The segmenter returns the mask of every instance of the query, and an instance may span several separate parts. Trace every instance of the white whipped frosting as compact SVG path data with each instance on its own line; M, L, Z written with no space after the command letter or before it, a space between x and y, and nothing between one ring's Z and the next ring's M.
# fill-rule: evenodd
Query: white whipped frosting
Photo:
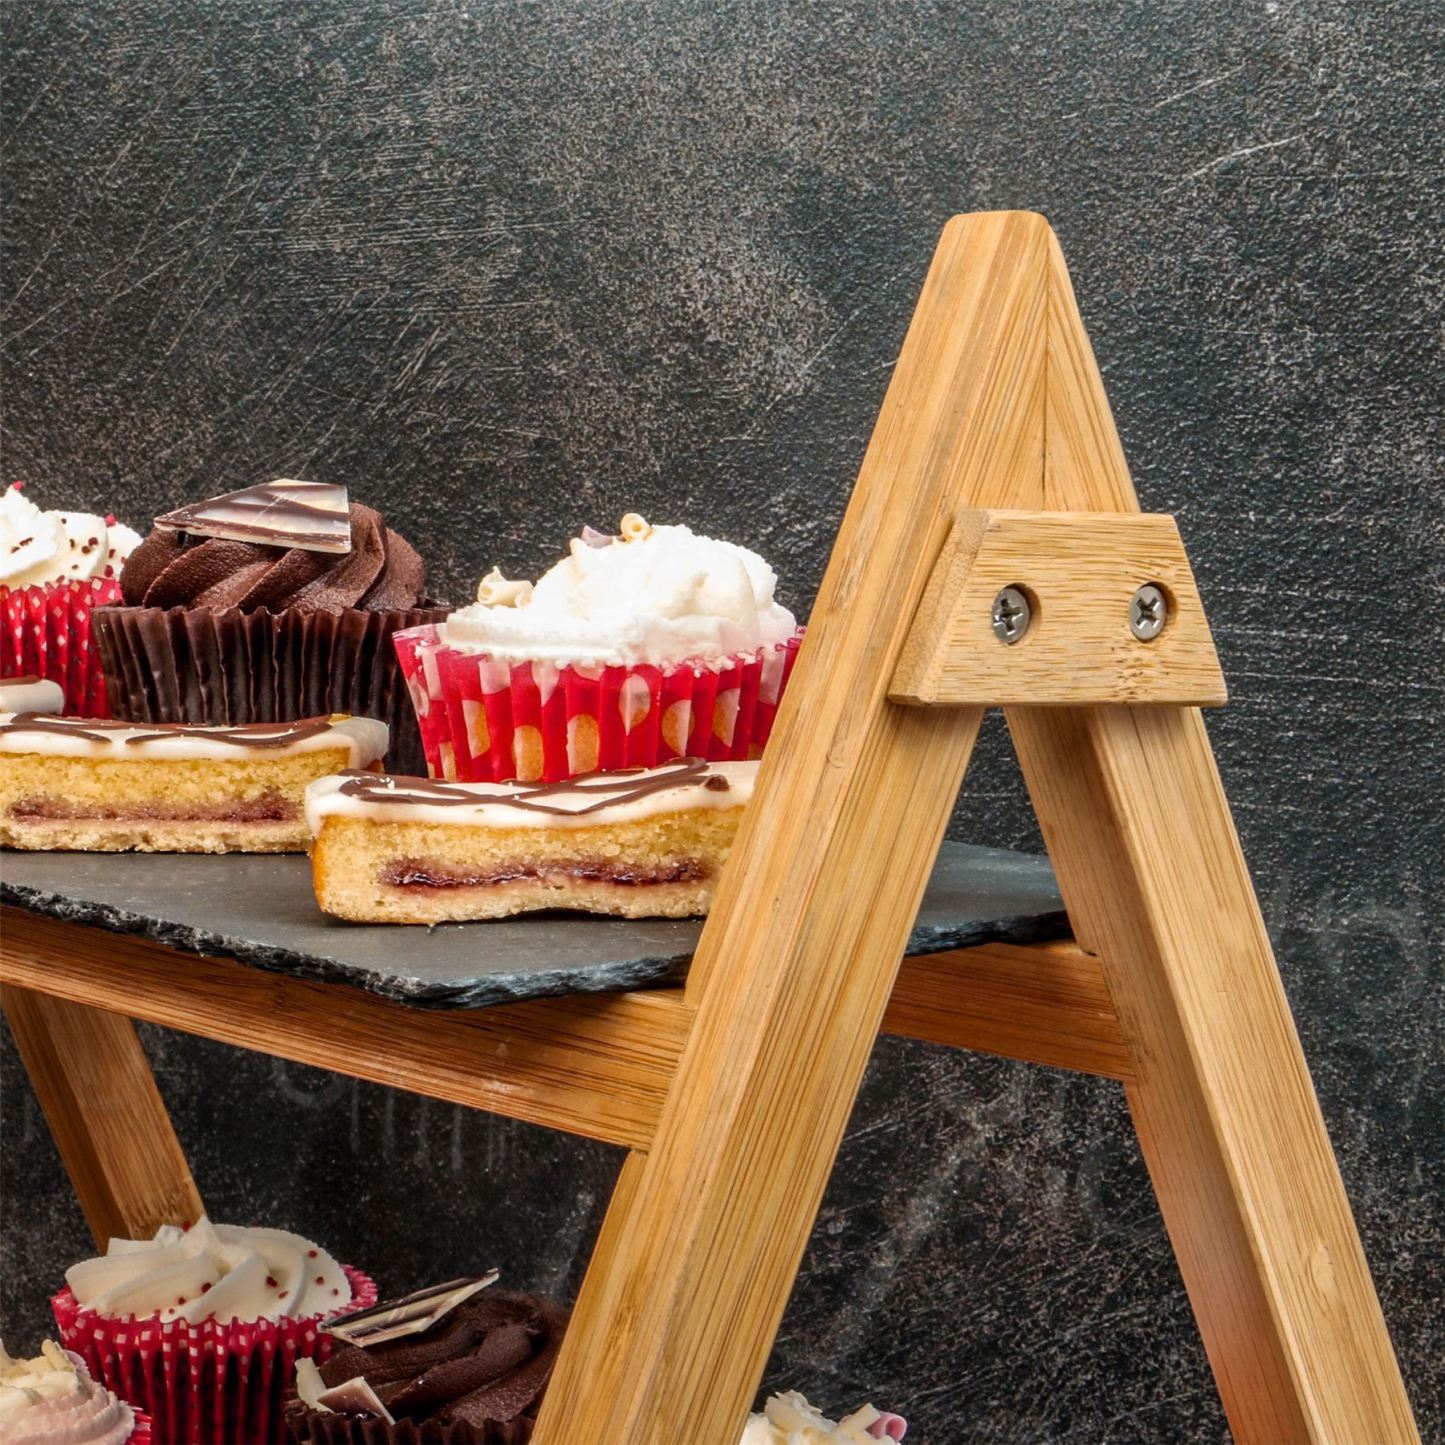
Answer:
M159 1316L164 1322L179 1319L195 1323L212 1318L221 1323L303 1318L340 1313L351 1303L352 1289L340 1265L329 1253L299 1236L284 1230L215 1225L203 1218L188 1230L162 1225L153 1240L110 1239L106 1254L71 1267L65 1278L79 1305L111 1318Z
M40 1357L13 1361L0 1345L0 1440L7 1445L120 1445L132 1435L135 1418L132 1408L90 1377L80 1357L62 1349L54 1341L45 1341Z
M698 535L685 526L651 526L630 515L621 538L601 539L602 545L575 538L568 556L543 575L527 595L510 584L501 601L459 609L440 627L446 643L512 661L534 660L590 666L651 664L666 665L695 660L719 664L732 655L787 641L797 631L794 616L775 601L776 573L757 553L735 544Z
M786 1392L769 1398L762 1413L751 1415L739 1445L874 1445L877 1440L902 1440L903 1428L899 1417L883 1415L868 1404L836 1423L826 1418L798 1392Z
M124 562L141 540L136 532L120 523L108 523L98 515L79 512L43 511L27 499L16 485L0 493L0 584L13 588L118 576Z
M197 724L139 724L124 726L78 718L63 720L74 731L66 732L24 727L11 731L2 730L15 721L15 713L0 711L0 753L8 752L125 761L159 760L174 761L188 760L233 761L251 754L263 758L277 758L344 747L349 750L348 767L367 768L386 752L389 727L375 718L338 717L322 732L275 747L252 746L213 735L221 725ZM267 737L260 724L253 727L252 736ZM275 724L272 733L284 732L291 724Z
M708 763L708 774L724 777L729 787L714 789L691 782L658 789L634 799L622 797L598 808L600 779L620 788L632 781L643 782L668 772L668 767L627 773L591 774L567 783L545 785L427 780L382 775L366 785L371 794L384 790L416 801L378 801L342 791L348 779L332 775L309 784L305 794L306 818L313 835L319 834L326 818L337 817L392 823L422 823L469 827L524 828L573 828L630 822L659 814L696 809L740 808L750 801L759 765L754 761ZM536 787L546 790L539 800L560 812L521 811L508 799L526 798ZM458 804L427 801L428 791L466 800Z
M52 680L39 678L27 679L0 679L0 713L28 712L53 715L61 712L64 705L64 693L60 686Z

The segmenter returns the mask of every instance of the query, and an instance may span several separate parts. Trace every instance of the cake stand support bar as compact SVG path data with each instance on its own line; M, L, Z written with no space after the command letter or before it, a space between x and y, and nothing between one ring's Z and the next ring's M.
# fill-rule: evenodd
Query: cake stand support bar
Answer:
M193 1222L205 1211L133 1024L127 1017L8 984L3 989L3 1007L19 1051L94 1238L102 1250L111 1237L150 1237L162 1223Z
M271 973L230 959L190 954L138 935L109 934L98 950L95 929L0 904L0 982L291 1061L629 1148L648 1149L696 1011L678 988L663 988L616 994L581 994L465 1010L422 1010L345 986ZM1097 959L1066 940L1036 944L993 943L904 958L883 1023L883 1032L1126 1081L1133 1070Z
M1184 702L1222 699L1202 615L1169 624L1191 633L1190 678L1139 653L1142 687L1127 684L1130 588L1110 625L1090 610L1109 603L1106 571L1075 590L1077 638L1021 692L969 700L966 678L937 647L946 567L968 599L969 564L947 541L971 509L1137 514L1138 505L1058 243L1040 216L1008 213L955 218L945 229L860 473L750 805L693 963L686 996L697 1012L650 1147L629 1154L546 1398L534 1445L733 1445L756 1390L895 979L900 954L977 731L983 701L1009 699L1013 735L1080 944L1100 957L1132 1063L1129 1102L1235 1438L1245 1444L1392 1445L1419 1439L1198 712ZM1095 675L1082 690L1069 665L1078 648L1123 632L1120 670L1104 645L1087 656ZM938 661L889 698L900 664L921 655ZM1009 537L1060 538L1045 524L1003 517ZM1047 604L1018 658L1046 656ZM1060 554L1048 551L1036 586L1058 581ZM1176 575L1176 603L1197 608L1197 594ZM1010 687L1019 669L1005 667L992 685ZM1122 526L1124 552L1143 534Z

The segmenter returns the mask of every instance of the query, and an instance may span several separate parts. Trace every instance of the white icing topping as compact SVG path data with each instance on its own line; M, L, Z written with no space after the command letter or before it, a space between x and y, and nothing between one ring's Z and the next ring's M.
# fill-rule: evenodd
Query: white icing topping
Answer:
M702 781L685 781L671 787L650 787L679 765L629 772L593 774L552 785L445 782L381 776L366 781L365 793L383 789L415 799L407 801L380 801L343 791L349 779L340 775L320 779L308 786L305 797L307 821L313 834L318 834L327 817L358 818L379 822L419 822L469 827L526 828L581 827L622 823L660 814L701 808L726 809L744 806L751 797L759 763L753 761L708 763L702 778L715 774L728 782L727 789L705 786ZM537 811L516 806L516 799L526 800L540 786L536 801L561 812ZM460 804L428 801L426 793L467 800ZM627 797L633 783L649 788L641 797ZM594 806L609 795L600 789L616 790L619 799Z
M478 604L455 612L439 629L448 644L511 661L533 659L586 666L676 663L691 660L720 664L730 657L789 640L797 630L793 615L775 602L776 575L758 554L735 544L697 535L685 526L649 526L629 513L626 536L602 541L573 540L570 554L541 577L525 605L506 605L512 594L497 593L496 605Z
M62 1350L54 1341L45 1341L41 1355L31 1360L12 1360L0 1345L0 1440L7 1445L118 1445L131 1437L135 1419L132 1408L90 1377L80 1357Z
M0 584L15 588L119 576L122 564L141 540L137 533L120 523L109 525L98 515L75 512L41 511L14 485L0 494Z
M62 688L56 683L48 679L23 680L19 679L0 680L0 713L29 712L47 714L59 714L64 706L64 696Z
M277 1229L213 1226L204 1217L188 1230L163 1225L152 1241L112 1239L105 1255L74 1265L65 1276L78 1304L111 1318L159 1316L163 1321L183 1319L193 1323L212 1318L220 1322L305 1318L342 1312L352 1299L351 1286L333 1256L298 1235Z
M768 1398L763 1412L750 1417L739 1445L874 1445L877 1440L898 1440L903 1438L901 1421L896 1416L884 1416L867 1404L836 1423L828 1419L797 1392L786 1392Z
M219 725L92 724L88 719L65 719L76 729L72 734L22 727L7 732L5 726L14 722L14 712L0 712L0 751L113 760L234 760L245 755L281 757L347 746L350 768L368 767L385 753L390 732L386 724L372 718L338 717L322 732L278 746L256 747L215 735L227 731ZM280 723L273 726L249 725L241 732L264 741L296 725ZM94 727L94 736L84 736Z

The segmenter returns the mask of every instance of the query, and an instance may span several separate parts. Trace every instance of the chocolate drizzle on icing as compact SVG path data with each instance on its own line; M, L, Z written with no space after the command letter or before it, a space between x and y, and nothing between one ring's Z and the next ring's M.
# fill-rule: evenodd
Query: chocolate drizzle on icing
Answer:
M344 553L351 550L352 544L347 488L335 484L286 479L277 479L177 509L154 519L157 527L196 535L319 552Z
M10 735L30 733L63 736L96 743L119 742L128 746L175 738L223 744L244 748L281 749L323 734L335 726L331 717L318 717L285 723L260 723L229 726L212 726L200 724L155 724L139 731L136 724L123 721L55 716L32 712L20 712L0 725L0 734Z
M630 804L678 787L697 786L713 791L727 791L731 785L723 775L712 772L707 761L689 756L649 769L633 769L585 774L547 784L510 784L511 791L479 793L461 785L432 779L402 778L353 770L345 772L339 793L368 803L449 807L506 806L522 812L569 817L584 816L617 805ZM579 807L566 807L547 801L568 795L591 799Z

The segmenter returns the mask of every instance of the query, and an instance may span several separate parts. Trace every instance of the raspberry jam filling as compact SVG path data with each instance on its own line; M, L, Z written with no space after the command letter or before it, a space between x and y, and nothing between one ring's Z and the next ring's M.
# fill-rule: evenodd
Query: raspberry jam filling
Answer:
M488 868L470 869L421 858L400 858L381 869L378 880L385 886L402 890L480 888L523 882L597 882L619 887L642 887L701 882L710 876L711 866L701 858L681 858L662 866L650 867L598 858L582 858L566 861L525 862L520 860Z
M210 803L167 804L162 802L135 804L101 805L71 802L57 797L30 797L17 800L9 809L8 816L20 822L117 822L130 823L153 822L244 823L293 822L300 816L299 803L278 793L266 793L250 799Z

